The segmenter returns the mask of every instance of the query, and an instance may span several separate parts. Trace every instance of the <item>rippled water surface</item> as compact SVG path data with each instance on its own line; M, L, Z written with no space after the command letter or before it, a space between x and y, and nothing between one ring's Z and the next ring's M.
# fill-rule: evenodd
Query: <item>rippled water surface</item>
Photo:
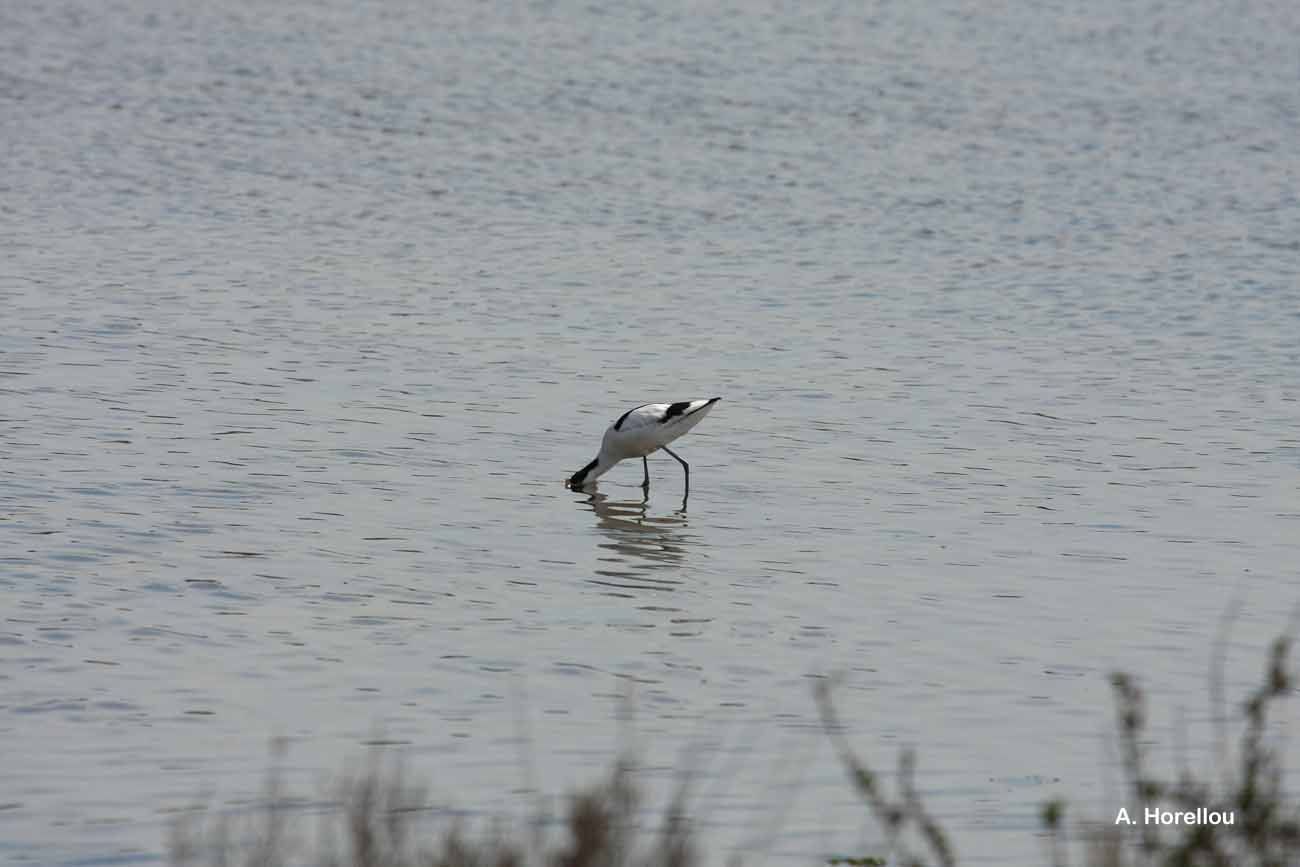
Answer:
M272 736L288 737L287 781L306 793L374 739L396 742L440 797L477 817L524 810L527 764L551 793L599 775L618 746L620 704L631 695L650 786L668 783L692 744L710 757L700 810L706 849L718 855L761 842L771 863L807 864L879 843L819 731L810 683L840 671L839 710L863 755L887 769L903 744L919 747L921 790L969 862L1037 863L1037 804L1058 793L1101 814L1107 802L1108 672L1120 666L1145 676L1164 743L1178 714L1202 738L1208 649L1216 620L1235 593L1246 599L1227 670L1234 691L1251 682L1300 585L1300 158L1299 21L1292 3L895 3L253 2L56 2L0 5L0 249L0 858L41 863L143 863L160 857L166 816L205 790L226 806L256 794ZM632 461L603 478L595 496L566 491L561 480L592 457L605 425L640 402L717 395L725 399L680 445L694 482L684 510L679 466L656 455L648 500Z

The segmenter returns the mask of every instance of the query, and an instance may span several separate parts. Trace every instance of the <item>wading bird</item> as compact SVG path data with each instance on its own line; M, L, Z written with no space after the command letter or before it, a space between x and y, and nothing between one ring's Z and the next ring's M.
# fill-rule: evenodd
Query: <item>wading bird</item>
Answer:
M685 490L689 494L689 464L666 446L697 425L721 397L670 403L647 404L627 411L606 431L597 457L570 477L567 483L570 488L577 489L589 485L623 459L639 457L643 459L644 477L642 487L648 490L649 482L647 455L662 449L681 464L685 473Z

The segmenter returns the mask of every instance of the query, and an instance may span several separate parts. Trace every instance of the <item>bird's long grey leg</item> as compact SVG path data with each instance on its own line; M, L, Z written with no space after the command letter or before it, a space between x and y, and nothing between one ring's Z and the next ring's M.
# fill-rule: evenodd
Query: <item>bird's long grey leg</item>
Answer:
M649 485L648 464L646 456L643 456L644 479L642 485L643 489L648 489Z
M665 446L661 449L666 452L680 463L683 467L685 475L685 490L688 495L689 491L689 464Z

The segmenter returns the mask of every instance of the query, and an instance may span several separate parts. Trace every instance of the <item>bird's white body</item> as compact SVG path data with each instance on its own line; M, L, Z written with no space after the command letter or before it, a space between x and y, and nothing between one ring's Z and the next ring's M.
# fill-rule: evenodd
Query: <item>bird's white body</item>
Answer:
M608 471L620 461L630 458L644 457L666 446L686 433L700 422L720 397L670 403L647 404L628 411L606 430L599 453L595 459L570 479L570 487L580 487L591 482Z

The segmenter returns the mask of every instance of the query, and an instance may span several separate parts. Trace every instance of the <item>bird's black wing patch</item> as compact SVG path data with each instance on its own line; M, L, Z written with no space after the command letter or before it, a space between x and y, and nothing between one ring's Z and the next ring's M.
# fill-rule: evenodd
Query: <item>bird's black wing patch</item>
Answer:
M686 411L689 407L691 402L679 402L671 404L667 409L661 423L665 423L677 416L684 415Z
M632 413L641 408L640 405L624 413L615 423L613 427L614 430L620 430L625 421Z

